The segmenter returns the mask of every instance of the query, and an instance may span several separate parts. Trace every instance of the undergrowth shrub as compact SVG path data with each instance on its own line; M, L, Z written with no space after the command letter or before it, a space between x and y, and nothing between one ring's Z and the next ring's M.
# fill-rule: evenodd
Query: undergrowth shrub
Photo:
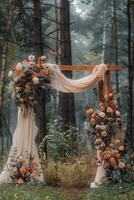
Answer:
M83 155L80 157L67 157L69 158L65 161L67 162L56 161L58 162L52 161L48 161L44 171L45 180L48 185L57 186L64 186L75 187L79 188L83 187L87 185L94 179L96 171L96 157L94 152L92 152L87 155Z

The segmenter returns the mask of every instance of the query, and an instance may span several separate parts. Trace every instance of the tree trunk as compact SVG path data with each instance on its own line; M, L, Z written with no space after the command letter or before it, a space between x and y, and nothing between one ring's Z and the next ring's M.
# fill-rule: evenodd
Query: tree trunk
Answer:
M132 96L132 105L133 103L132 110L132 146L133 144L132 148L134 152L134 38L133 36L132 43L132 84L131 82L132 86L132 91L133 95ZM132 12L133 16L132 14L133 20L133 28L134 26L134 3L133 1Z
M72 63L71 47L70 30L70 4L68 0L60 0L60 8L61 6L60 13L60 44L61 56L60 61L61 59L61 64L66 65L66 64L71 65ZM64 121L65 129L71 124L75 126L76 124L75 114L74 95L72 94L59 93L59 114L63 120ZM71 71L69 72L64 72L64 73L67 77L72 78L72 73Z
M2 51L1 61L0 76L0 134L2 138L2 154L4 150L4 141L3 126L2 121L3 123L2 110L3 99L4 93L5 80L7 65L7 55L8 47L8 43L5 39L9 37L10 26L11 27L12 11L10 7L9 7L7 19L7 23L5 29L6 27L5 37L3 38ZM9 3L10 5L12 2L12 0L10 0Z
M32 0L33 6L34 15L33 18L33 28L34 36L33 34L34 42L33 40L35 54L36 58L41 57L39 56L43 55L43 49L44 51L43 44L42 30L41 13L41 4L40 0ZM39 142L43 141L42 140L46 135L46 98L45 91L41 91L39 95L39 99L38 112L40 121L39 134ZM44 150L47 156L47 145L45 145Z
M134 54L132 57L132 51L131 47L132 43L132 20L131 11L134 11L132 8L133 3L132 5L130 2L130 0L128 0L127 10L128 14L128 77L129 85L128 90L129 94L128 99L128 124L126 136L127 136L127 141L129 146L133 151L134 149L134 137L133 120L133 77L134 69L133 71L134 65L133 60Z
M2 106L3 102L4 88L5 79L6 71L6 58L8 46L8 44L9 43L5 42L3 47L2 58L1 66L0 75L0 131L1 141L2 149L1 151L3 155L4 151L4 139L3 130L3 126L2 111Z

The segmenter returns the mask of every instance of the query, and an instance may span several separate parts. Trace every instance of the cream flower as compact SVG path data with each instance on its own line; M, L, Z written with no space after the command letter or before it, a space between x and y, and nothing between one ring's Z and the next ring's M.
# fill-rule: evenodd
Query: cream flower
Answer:
M104 125L99 126L101 127L101 130L105 130L106 128L106 126Z
M116 114L118 116L120 116L120 113L117 109Z
M101 126L100 125L96 125L95 129L96 128L98 130L102 129L101 128Z
M20 63L18 63L16 67L16 70L22 70L22 64Z
M33 77L35 78L32 78L34 84L39 84L39 78L37 77Z
M13 73L11 70L10 70L8 74L9 77L12 77Z
M99 116L102 118L103 118L107 115L103 112L99 112Z

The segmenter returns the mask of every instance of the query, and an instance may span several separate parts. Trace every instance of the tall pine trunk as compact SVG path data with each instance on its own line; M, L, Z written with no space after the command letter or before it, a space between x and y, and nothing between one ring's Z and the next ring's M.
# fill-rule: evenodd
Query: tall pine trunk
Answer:
M132 57L133 59L134 55L132 55L132 26L131 9L131 5L130 0L128 0L127 10L128 16L128 79L129 83L128 92L128 124L127 131L126 135L128 144L132 151L133 149L134 151L134 137L133 120L133 67L134 69L133 65L134 63L132 61Z
M132 74L133 72L132 77L132 90L133 94L132 99L133 104L132 111L132 123L133 121L132 126L133 134L132 132L133 138L132 136L133 149L134 151L134 36L132 39ZM132 23L134 28L134 1L134 0L132 2L133 4L131 5L132 15Z
M43 43L42 30L41 13L41 4L40 0L32 0L33 6L34 15L33 18L33 39L34 49L36 58L37 58L43 55L43 49L44 51ZM45 91L41 91L39 95L39 99L38 112L40 121L39 124L39 143L46 135L46 100ZM47 145L45 145L44 150L47 156Z
M68 0L60 0L60 8L61 6L60 13L60 42L61 58L60 58L62 66L63 65L71 65L72 63L71 45L70 32L70 4ZM76 124L75 114L74 95L72 94L59 93L59 114L63 120L64 121L65 129L71 124L75 126ZM67 77L72 78L72 72L70 71L68 72L64 72L64 73Z

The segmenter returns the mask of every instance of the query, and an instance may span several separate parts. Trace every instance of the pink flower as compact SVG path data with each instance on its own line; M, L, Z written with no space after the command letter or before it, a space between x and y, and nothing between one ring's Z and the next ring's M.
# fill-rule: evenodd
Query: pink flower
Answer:
M35 56L34 55L30 55L28 58L29 61L34 61L35 60Z
M33 61L29 61L29 64L32 68L35 64L35 62Z

